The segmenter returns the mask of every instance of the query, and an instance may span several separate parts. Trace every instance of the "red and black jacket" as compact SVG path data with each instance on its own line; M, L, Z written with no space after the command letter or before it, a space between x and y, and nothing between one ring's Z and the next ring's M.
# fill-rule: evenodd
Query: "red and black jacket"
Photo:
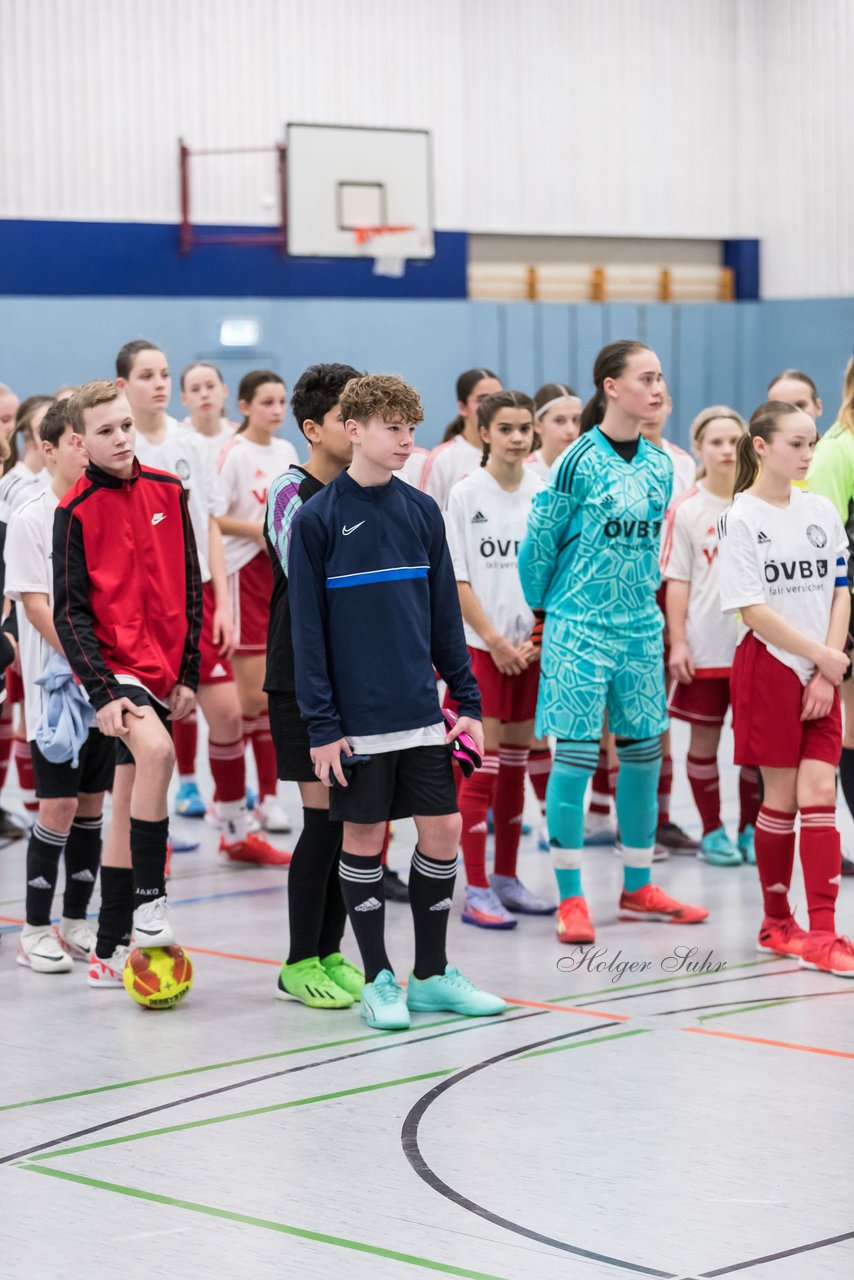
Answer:
M202 616L202 591L198 558L183 485L177 475L141 466L135 458L130 480L121 480L92 464L61 501L56 511L53 536L54 622L66 656L97 710L130 691L117 677L127 676L163 702L177 683L197 689L200 663L199 640Z

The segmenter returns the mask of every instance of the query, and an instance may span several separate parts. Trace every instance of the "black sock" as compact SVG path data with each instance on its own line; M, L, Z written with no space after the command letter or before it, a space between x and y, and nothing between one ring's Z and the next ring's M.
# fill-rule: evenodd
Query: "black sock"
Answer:
M339 822L330 822L327 809L303 808L304 823L302 832L295 845L288 873L288 906L290 941L287 963L294 964L311 957L318 957L328 953L319 950L326 902L327 882L331 876L335 879L337 888L337 860L340 849L343 824Z
M146 821L130 816L130 845L134 884L134 906L137 908L156 898L165 896L165 866L169 824L168 818L155 821Z
M363 858L343 851L340 856L339 873L342 894L361 954L366 982L372 982L382 969L391 969L384 943L384 893L382 875L381 852Z
M340 952L343 935L347 920L347 911L341 889L339 872L340 846L327 879L325 902L319 940L318 955L322 959L331 954Z
M409 891L415 938L415 951L414 976L419 979L443 974L447 963L446 952L446 937L456 875L456 858L446 861L426 857L416 846L412 860L409 879Z
M70 919L85 919L97 877L101 854L102 816L92 817L78 817L74 819L66 841L64 856L66 877L63 904L63 915Z
M844 796L850 812L854 817L854 749L843 747L839 767L839 776Z
M26 858L26 920L29 925L49 926L60 857L67 838L67 833L57 832L36 822L29 839Z
M119 868L102 866L100 870L101 900L97 932L96 955L105 960L110 958L118 946L129 946L133 926L134 892L133 871L129 868Z

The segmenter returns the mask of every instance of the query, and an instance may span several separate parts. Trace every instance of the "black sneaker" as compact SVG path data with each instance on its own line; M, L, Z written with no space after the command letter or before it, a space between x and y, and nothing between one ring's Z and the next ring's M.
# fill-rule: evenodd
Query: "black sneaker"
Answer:
M12 815L4 808L0 807L0 840L13 841L26 837L27 833L27 828L21 821Z
M854 861L843 854L841 864L841 874L844 876L854 876Z
M398 873L387 866L383 866L383 886L386 900L401 903L409 903L409 898L408 886L401 879Z
M656 842L671 852L688 854L696 853L699 848L699 842L691 837L674 822L668 822L658 826L656 834Z

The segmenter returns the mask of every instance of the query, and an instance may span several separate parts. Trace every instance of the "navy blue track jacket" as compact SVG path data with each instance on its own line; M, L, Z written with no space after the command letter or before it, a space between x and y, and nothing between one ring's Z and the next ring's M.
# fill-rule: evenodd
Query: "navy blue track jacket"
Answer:
M433 668L444 678L461 714L481 718L480 698L466 647L457 588L441 512L433 499L394 477L384 486L361 487L344 471L299 511L292 526L288 571L297 700L313 746L323 746L340 738L396 732L437 724L441 716Z

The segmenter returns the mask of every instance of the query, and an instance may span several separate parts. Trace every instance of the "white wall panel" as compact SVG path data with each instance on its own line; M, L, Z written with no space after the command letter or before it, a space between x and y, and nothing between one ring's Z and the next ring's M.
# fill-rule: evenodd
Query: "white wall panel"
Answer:
M272 144L288 119L429 128L434 136L437 226L474 232L715 238L759 234L765 242L764 269L768 295L854 293L854 252L850 235L854 210L854 103L850 73L854 20L852 0L360 0L41 0L0 0L0 216L173 221L178 217L177 137L196 147ZM274 221L275 163L273 157L197 159L193 169L194 220L256 224Z

